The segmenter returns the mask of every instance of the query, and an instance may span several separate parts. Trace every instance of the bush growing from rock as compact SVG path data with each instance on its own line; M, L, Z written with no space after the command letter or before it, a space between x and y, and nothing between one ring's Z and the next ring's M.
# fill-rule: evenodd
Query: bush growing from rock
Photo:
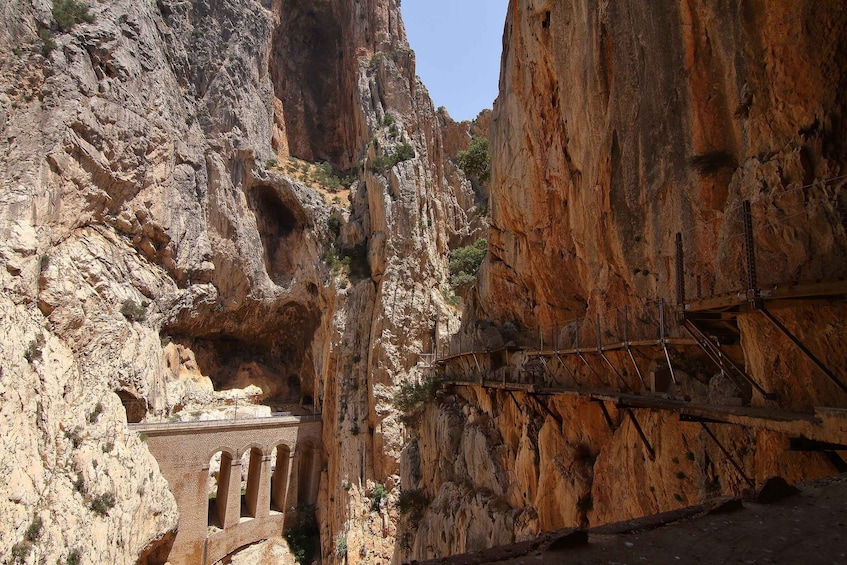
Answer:
M52 10L53 16L57 26L61 31L66 32L70 31L76 24L83 22L92 23L95 19L89 12L89 8L88 4L82 1L74 0L54 0Z
M460 151L457 156L457 163L467 176L481 184L487 182L490 176L490 156L489 143L488 139L484 137L474 136L471 141L469 148L464 151Z
M319 530L315 515L315 507L311 505L306 505L302 504L295 507L292 525L285 530L284 536L294 557L296 562L302 564L311 563L311 559L315 549L315 544L316 538L319 534Z
M128 298L123 302L120 310L122 315L129 320L138 322L146 320L147 309L148 303L144 302L138 303L133 300Z
M438 383L434 377L430 376L423 379L420 383L408 382L402 383L392 402L394 407L400 413L399 420L406 425L413 425L424 408L426 403L435 399Z
M376 483L372 490L371 497L371 511L378 511L380 507L382 501L388 497L388 491L382 483Z
M480 238L472 245L458 248L451 252L449 260L449 264L450 284L452 289L455 290L476 280L477 273L482 262L487 252L487 240Z
M115 494L107 492L92 498L89 504L89 507L92 511L101 516L107 516L109 512L116 504Z

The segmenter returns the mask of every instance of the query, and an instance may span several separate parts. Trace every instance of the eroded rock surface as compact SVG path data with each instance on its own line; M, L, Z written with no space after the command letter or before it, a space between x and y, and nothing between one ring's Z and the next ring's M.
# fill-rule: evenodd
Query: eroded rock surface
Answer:
M453 345L483 349L538 341L595 348L597 338L621 342L620 320L627 306L631 328L657 323L645 314L645 301L664 300L670 321L676 299L675 236L682 234L686 301L747 289L741 217L742 201L751 201L760 288L845 277L847 245L844 209L845 48L847 40L843 6L834 2L766 6L760 3L608 2L517 0L510 2L505 31L500 93L491 118L492 178L490 189L491 231L474 313ZM717 494L738 494L747 484L704 430L664 411L633 410L656 455L650 455L626 411L612 412L606 424L597 403L462 387L442 393L422 417L403 481L422 494L423 514L408 524L410 555L431 558L533 537L539 531L612 522L680 507ZM771 401L757 391L741 392L689 349L671 352L679 381L662 392L672 398L808 411L817 406L844 407L847 397L759 312L740 314L738 358L763 389L779 396ZM774 473L796 480L834 473L837 468L821 453L789 452L786 433L714 425L714 433L749 479L760 482ZM787 304L774 314L838 374L843 374L844 304L838 299L816 304ZM515 353L510 363L491 368L483 357L467 361L467 374L476 375L475 361L495 380L550 379L550 371ZM557 373L586 388L619 389L619 380L598 357L591 371L577 358L568 373L549 358ZM668 369L661 348L637 354L647 377ZM630 387L641 390L627 358L609 353ZM619 333L594 334L597 315L603 328Z
M144 444L126 428L125 421L210 418L217 414L264 414L243 404L324 412L323 475L318 509L324 556L332 561L334 539L344 532L377 527L378 534L350 538L350 562L389 562L394 552L394 518L372 507L370 492L377 483L396 493L404 437L390 401L399 382L419 376L419 354L433 351L434 338L458 326L457 312L443 298L448 248L475 238L473 188L444 149L441 133L452 121L437 113L417 77L395 0L296 2L163 2L91 4L89 18L58 28L49 3L17 4L4 12L0 41L2 60L0 198L2 373L4 467L0 553L26 542L30 558L52 563L78 549L83 563L161 562L178 519L176 505ZM331 179L306 182L293 164L323 162L335 175L352 175L348 203L334 197ZM103 494L115 495L108 511L92 510L92 501ZM27 541L27 530L37 515L44 521L39 536Z

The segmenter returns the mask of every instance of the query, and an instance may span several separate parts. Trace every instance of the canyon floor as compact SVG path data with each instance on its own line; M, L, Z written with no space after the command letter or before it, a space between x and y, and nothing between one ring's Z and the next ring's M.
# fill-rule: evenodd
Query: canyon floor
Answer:
M752 564L846 564L847 557L847 473L837 476L802 484L798 493L771 504L760 504L745 501L740 509L680 520L657 527L655 521L644 520L639 531L623 534L589 533L587 544L559 550L537 551L519 557L507 558L509 547L501 548L503 558L489 554L489 560L479 561L467 555L432 562L448 565L492 563L503 565L543 565L564 564L581 565L690 564L722 564L729 563ZM620 530L633 529L639 521L613 526Z

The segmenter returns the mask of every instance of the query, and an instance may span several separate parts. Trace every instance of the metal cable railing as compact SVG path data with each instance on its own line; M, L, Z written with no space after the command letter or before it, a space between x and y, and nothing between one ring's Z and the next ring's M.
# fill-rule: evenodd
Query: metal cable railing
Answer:
M502 349L529 350L555 352L596 350L613 347L619 347L629 343L645 342L684 337L685 333L679 322L679 308L672 306L666 301L660 299L647 301L631 306L611 309L604 313L589 317L582 317L547 325L540 325L533 329L516 327L510 324L504 324L498 327L491 325L477 325L472 332L457 333L438 351L437 359L478 352Z
M322 414L294 415L283 415L236 419L230 418L211 420L202 420L171 422L130 423L127 428L133 431L183 430L192 429L212 428L226 426L235 426L267 425L287 423L303 423L321 421Z

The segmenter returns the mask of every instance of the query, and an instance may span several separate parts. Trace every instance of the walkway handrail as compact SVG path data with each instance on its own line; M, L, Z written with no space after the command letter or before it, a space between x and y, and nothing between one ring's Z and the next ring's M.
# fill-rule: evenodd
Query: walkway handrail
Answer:
M186 430L219 427L248 427L252 425L257 425L279 423L308 423L322 420L322 414L310 414L306 415L292 415L246 418L234 419L230 418L211 420L198 420L174 422L144 422L127 424L130 431L137 431L141 432L163 430Z
M598 351L624 343L659 341L686 336L680 323L682 308L662 299L649 299L626 307L609 309L602 314L565 320L532 328L497 327L493 328L476 328L479 335L467 333L454 334L443 346L439 347L436 362L456 355L504 349L535 351L555 351L580 350L585 352ZM491 335L492 330L498 335Z

